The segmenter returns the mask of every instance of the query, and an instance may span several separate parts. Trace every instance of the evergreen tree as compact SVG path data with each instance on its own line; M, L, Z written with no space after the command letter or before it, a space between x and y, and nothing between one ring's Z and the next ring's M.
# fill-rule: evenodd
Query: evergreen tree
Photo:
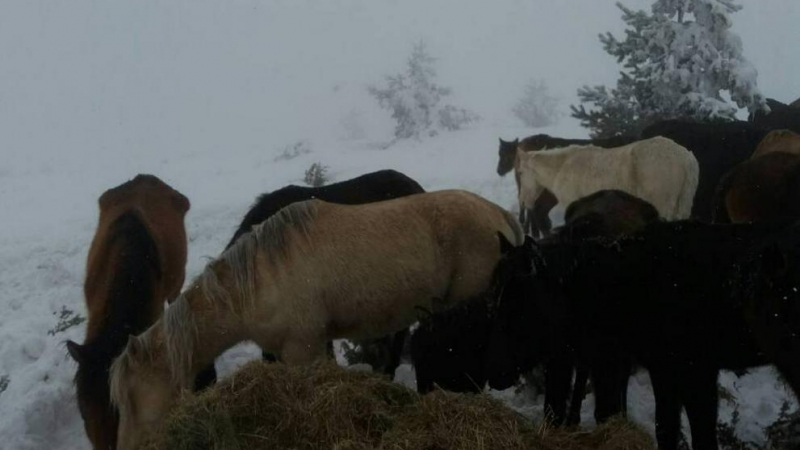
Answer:
M747 108L751 112L765 108L766 102L756 86L757 70L744 58L741 39L730 30L731 26L730 14L743 8L732 0L655 0L651 14L641 11L634 11L618 3L618 7L623 13L623 20L628 26L624 40L619 40L610 33L599 36L605 51L623 64L623 71L615 89L609 90L602 86L580 88L578 92L581 102L595 104L594 110L572 106L572 116L581 120L583 126L590 128L594 137L605 137L627 133L636 133L653 121L671 118L687 118L701 121L734 119L737 109L722 97L724 91L739 108Z

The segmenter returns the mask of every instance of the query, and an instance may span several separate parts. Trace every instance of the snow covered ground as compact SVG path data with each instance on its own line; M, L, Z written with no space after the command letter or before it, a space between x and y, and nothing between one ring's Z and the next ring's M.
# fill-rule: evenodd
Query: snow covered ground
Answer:
M567 108L580 84L612 83L618 69L596 41L597 32L621 30L619 13L610 2L525 1L393 0L324 2L239 0L231 2L200 0L113 2L86 0L45 3L11 0L0 4L0 292L0 450L88 448L71 381L75 368L62 343L67 339L83 341L84 324L57 331L63 308L85 317L82 289L85 259L97 219L96 199L102 192L140 173L154 173L190 198L193 205L186 222L189 235L189 279L220 251L256 194L301 181L305 169L314 161L329 165L334 182L384 167L399 170L420 181L426 189L465 188L511 209L515 206L513 180L495 175L497 139L528 135L538 131L520 127L509 111L528 77L545 79ZM440 82L455 89L454 102L476 111L484 120L469 129L419 141L400 142L390 146L392 122L365 93L365 86L401 69L413 42L424 38L439 61ZM799 71L800 34L791 31L800 18L800 6L793 0L748 1L734 20L747 54L761 72L760 84L766 94L786 101L800 96ZM739 436L759 440L761 429L773 421L787 393L767 367L739 379L725 373L720 382L737 397L741 415ZM652 428L652 394L645 374L632 379L630 397L633 418ZM541 415L541 403L508 391L494 394L533 416ZM225 373L256 354L247 346L234 348L218 364ZM574 121L564 117L558 125L541 131L561 136L586 136ZM274 161L285 147L303 141L313 151L290 160ZM408 367L399 372L400 382L412 380ZM645 8L647 0L626 1L628 5ZM585 419L590 422L592 401L586 401ZM723 420L731 408L723 404Z

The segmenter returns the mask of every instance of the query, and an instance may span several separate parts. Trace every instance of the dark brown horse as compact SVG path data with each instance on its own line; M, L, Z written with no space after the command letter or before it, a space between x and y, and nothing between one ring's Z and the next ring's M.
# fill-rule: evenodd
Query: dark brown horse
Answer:
M756 149L751 158L759 157L771 152L779 151L789 153L800 154L800 134L790 130L784 129L771 131L763 138Z
M98 226L89 252L84 290L88 313L87 335L82 345L68 340L67 349L79 366L75 378L78 403L87 434L94 448L105 450L116 449L118 414L110 405L108 373L112 360L122 352L129 334L137 334L145 330L162 315L165 301L178 297L184 280L187 251L184 217L190 206L188 199L153 175L139 175L132 180L105 192L99 199L100 214Z
M715 198L714 222L721 223L767 222L788 224L800 219L800 155L777 151L768 153L742 163L729 172L720 182Z
M637 140L632 137L622 136L604 139L565 139L542 134L538 134L527 137L522 140L505 141L500 139L497 174L504 177L510 171L518 167L517 154L517 148L526 152L566 147L572 145L593 145L605 148L619 147ZM527 209L520 204L520 220L526 232L535 237L543 237L550 233L551 223L548 216L550 211L558 204L558 199L546 188L535 201L532 209ZM515 180L519 191L520 185L519 172L515 169Z

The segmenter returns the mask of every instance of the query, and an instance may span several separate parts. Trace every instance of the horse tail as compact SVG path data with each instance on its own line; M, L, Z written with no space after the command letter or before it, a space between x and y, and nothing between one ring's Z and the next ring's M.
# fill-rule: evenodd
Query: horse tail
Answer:
M699 182L699 165L695 156L685 148L682 149L685 153L684 172L684 176L683 185L677 200L674 214L676 219L686 219L691 216L693 204Z
M509 239L509 241L513 242L514 246L519 246L523 244L525 235L523 228L518 219L510 212L504 209L502 211L506 222L510 230L502 230L503 234Z

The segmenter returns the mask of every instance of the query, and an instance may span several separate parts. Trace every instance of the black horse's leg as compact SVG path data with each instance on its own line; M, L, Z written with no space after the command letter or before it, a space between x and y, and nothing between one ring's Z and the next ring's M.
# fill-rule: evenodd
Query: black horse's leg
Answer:
M679 394L678 384L674 379L675 373L685 368L663 366L659 367L651 367L649 371L655 396L656 408L656 438L659 450L677 450L680 431L680 415L682 403Z
M213 384L217 382L217 375L214 364L212 362L209 366L202 370L196 375L194 383L194 391L196 392L200 391Z
M589 370L582 367L576 367L575 380L572 393L569 411L566 424L568 426L575 426L580 424L581 420L581 410L582 402L585 396L587 382L589 375Z
M544 190L535 201L533 208L530 214L533 218L534 224L542 238L550 234L552 224L549 218L550 211L557 205L558 201L554 195L549 190Z
M409 334L408 327L395 333L392 337L390 349L389 362L385 368L384 371L389 377L393 379L397 368L400 364L405 343Z
M620 368L621 364L618 356L612 353L597 358L593 363L591 373L596 401L595 408L595 420L599 423L603 423L613 416L623 413L624 408L624 399L622 392L623 386L626 390L628 378L627 374L622 377Z
M545 364L545 417L555 426L561 426L565 421L567 400L572 381L573 365L570 359L562 357L553 357Z
M717 450L718 446L716 433L718 409L718 388L717 384L718 372L715 368L695 368L690 373L680 377L683 384L682 389L685 393L684 398L684 404L691 428L692 444L693 449L700 450Z

